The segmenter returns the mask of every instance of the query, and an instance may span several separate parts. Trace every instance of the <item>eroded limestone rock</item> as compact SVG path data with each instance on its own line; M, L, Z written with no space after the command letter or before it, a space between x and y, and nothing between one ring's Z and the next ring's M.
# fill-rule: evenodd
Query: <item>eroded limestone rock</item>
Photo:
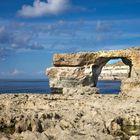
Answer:
M140 136L140 99L136 98L123 97L114 95L89 95L85 94L82 96L78 95L76 99L77 92L76 94L71 91L73 96L67 96L67 94L62 95L36 94L30 94L26 95L22 94L18 95L8 94L9 95L3 94L0 97L0 106L3 106L0 111L0 139L17 140L25 140L29 139L42 140L59 140L63 139L72 140L116 140L124 140L124 138L128 140L134 136L139 140ZM7 106L7 102L9 103L10 100L10 107ZM32 102L36 102L33 105ZM24 124L23 122L29 122Z
M121 89L123 94L125 94L130 90L137 86L140 86L140 52L139 48L130 48L132 49L120 50L110 51L104 52L106 51L94 52L86 52L74 54L55 54L53 58L53 61L54 67L47 69L46 73L49 77L50 87L56 89L58 88L63 90L64 86L66 88L81 86L81 89L86 86L91 87L96 87L98 80L98 78L103 68L109 60L121 58L124 64L128 66L129 66L129 70L127 79L124 80L126 81L122 81L122 85Z

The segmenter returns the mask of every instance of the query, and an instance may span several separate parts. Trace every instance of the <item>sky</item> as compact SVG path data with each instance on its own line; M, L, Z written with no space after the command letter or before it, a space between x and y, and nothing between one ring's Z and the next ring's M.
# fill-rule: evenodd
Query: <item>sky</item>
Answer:
M53 54L58 53L73 53L86 51L91 52L91 51L123 49L140 45L140 0L0 0L0 79L41 79L46 77L44 73L45 69L52 66L52 60Z

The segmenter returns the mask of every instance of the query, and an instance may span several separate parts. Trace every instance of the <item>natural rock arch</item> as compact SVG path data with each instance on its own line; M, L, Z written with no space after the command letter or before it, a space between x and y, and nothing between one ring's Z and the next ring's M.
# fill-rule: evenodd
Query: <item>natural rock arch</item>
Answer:
M80 88L87 86L90 88L95 87L97 83L99 74L100 74L103 67L109 60L113 59L117 59L121 58L124 64L128 65L130 69L129 72L129 77L126 79L122 81L121 89L122 93L126 93L133 88L137 86L140 86L140 49L138 48L134 48L132 49L120 50L110 51L90 52L86 52L67 54L55 54L53 58L53 67L47 69L47 73L49 80L50 87L55 89L56 88L60 89L74 87L79 87L80 85Z
M96 87L98 80L98 78L101 73L102 69L107 63L109 61L112 59L120 59L121 58L121 59L124 64L129 66L129 71L127 79L128 78L132 77L131 76L132 68L132 64L131 60L127 59L129 58L124 57L113 57L107 58L109 57L104 58L106 57L100 57L102 58L98 58L95 62L95 63L92 67L92 78L91 83L93 87Z

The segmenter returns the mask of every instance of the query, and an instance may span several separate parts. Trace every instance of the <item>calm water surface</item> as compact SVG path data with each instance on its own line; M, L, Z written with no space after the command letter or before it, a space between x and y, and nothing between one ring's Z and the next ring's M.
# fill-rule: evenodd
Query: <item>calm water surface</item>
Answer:
M49 93L51 92L49 86L48 80L0 80L0 93ZM119 81L111 81L106 80L102 81L99 81L97 86L100 90L99 92L102 94L118 94L120 91L120 86L121 82Z

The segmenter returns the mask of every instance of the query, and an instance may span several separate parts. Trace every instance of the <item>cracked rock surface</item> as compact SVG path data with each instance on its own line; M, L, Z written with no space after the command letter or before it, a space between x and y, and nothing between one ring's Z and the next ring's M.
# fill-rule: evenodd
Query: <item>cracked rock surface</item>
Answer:
M86 95L81 95L76 98L75 96L56 95L38 94L2 94L0 97L0 140L140 140L140 98L132 98L123 96L123 97L115 95L98 95L94 94Z

